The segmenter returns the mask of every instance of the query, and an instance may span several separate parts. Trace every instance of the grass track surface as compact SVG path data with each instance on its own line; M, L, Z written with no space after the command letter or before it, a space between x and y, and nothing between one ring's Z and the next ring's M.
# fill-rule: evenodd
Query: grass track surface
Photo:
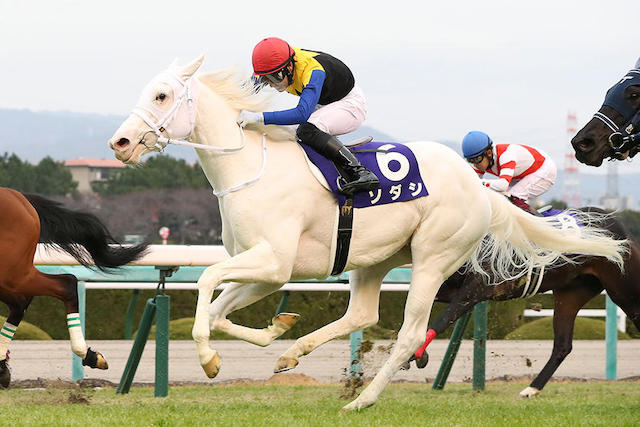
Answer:
M442 391L432 391L429 384L391 384L384 392L376 405L360 412L339 415L339 409L348 402L340 398L343 386L206 386L172 387L168 398L154 398L152 388L133 388L130 394L116 397L114 389L92 389L0 390L0 417L2 425L109 426L285 426L390 426L425 425L448 426L640 426L640 382L549 383L541 396L528 400L516 399L515 395L528 384L522 383L490 383L484 393L474 393L470 384L450 384Z

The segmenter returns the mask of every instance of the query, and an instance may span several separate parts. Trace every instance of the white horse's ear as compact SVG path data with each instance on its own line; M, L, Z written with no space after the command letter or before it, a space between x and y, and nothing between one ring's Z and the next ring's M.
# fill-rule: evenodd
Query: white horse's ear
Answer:
M204 54L202 54L190 63L186 65L181 69L179 73L181 78L186 79L190 78L200 67L204 60Z
M169 68L177 68L178 66L179 59L177 56L171 63L169 66Z
M640 69L640 58L638 58L637 62L635 64L634 68L636 69Z

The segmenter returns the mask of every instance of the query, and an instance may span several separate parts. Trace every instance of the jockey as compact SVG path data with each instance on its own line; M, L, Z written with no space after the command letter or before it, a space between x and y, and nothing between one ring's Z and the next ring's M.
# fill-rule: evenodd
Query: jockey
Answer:
M295 108L286 110L260 113L242 110L236 121L242 126L255 122L264 124L285 125L299 124L296 134L298 139L332 162L342 177L341 191L346 194L377 189L380 180L373 173L359 163L358 159L333 135L340 135L354 131L363 123L366 113L366 103L363 92L355 83L354 77L350 70L343 62L325 53L292 47L285 41L275 37L263 39L253 49L252 60L254 73L264 84L268 84L280 92L286 91L301 98Z
M555 182L557 174L557 168L551 157L542 151L528 146L515 144L494 144L490 137L482 131L471 131L464 138L462 142L462 150L464 156L481 178L486 173L494 175L499 179L489 180L482 180L483 185L506 195L518 207L535 215L540 215L526 201L532 197L538 197L550 189Z

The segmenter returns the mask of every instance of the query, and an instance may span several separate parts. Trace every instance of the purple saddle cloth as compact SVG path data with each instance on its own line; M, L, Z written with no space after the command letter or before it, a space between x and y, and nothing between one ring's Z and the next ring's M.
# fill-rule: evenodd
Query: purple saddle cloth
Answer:
M429 195L427 189L422 179L414 153L404 145L399 143L373 142L349 147L362 164L375 174L380 179L380 186L377 190L366 192L359 192L354 195L354 208L361 208L411 200ZM301 143L302 147L311 161L322 173L341 207L344 203L347 197L338 191L338 173L332 163L305 144Z
M551 208L546 211L542 212L542 216L547 217L554 216L564 212L563 210L555 209L556 208Z

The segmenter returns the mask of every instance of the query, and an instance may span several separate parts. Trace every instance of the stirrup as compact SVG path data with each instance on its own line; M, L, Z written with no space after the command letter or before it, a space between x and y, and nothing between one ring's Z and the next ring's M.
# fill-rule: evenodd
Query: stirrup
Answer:
M375 178L365 181L361 181L360 177L356 180L347 182L342 176L339 183L339 190L344 194L348 195L352 195L358 192L367 191L372 191L380 187L380 182L378 178L372 172L368 172Z
M372 136L364 136L366 137L361 137L349 142L343 144L348 147L347 148L368 143L374 140Z

